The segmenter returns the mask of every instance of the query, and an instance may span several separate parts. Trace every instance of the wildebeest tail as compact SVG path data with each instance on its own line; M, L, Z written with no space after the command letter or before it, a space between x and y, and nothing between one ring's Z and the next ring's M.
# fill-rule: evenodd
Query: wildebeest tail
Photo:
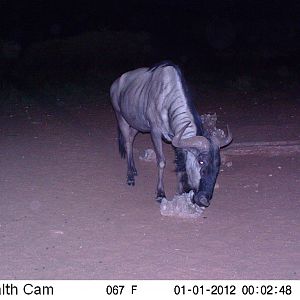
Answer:
M118 125L118 140L119 148L119 152L121 156L121 158L125 158L126 156L125 143L123 135Z

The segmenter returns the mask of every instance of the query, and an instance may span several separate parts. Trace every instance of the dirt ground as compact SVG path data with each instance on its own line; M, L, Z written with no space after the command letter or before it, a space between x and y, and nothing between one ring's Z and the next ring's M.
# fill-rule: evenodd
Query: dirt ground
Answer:
M108 99L99 99L98 103L93 102L79 105L31 105L17 108L0 116L0 239L0 279L300 279L300 153L278 156L266 155L232 156L228 158L232 164L222 166L212 203L198 220L190 220L161 216L158 204L154 200L157 170L155 163L139 161L138 156L143 150L152 147L149 135L139 135L135 142L135 158L139 174L135 187L127 187L125 179L126 172L125 161L120 159L116 139L116 122ZM197 105L201 113L217 112L220 127L229 124L233 133L235 142L300 140L300 103L299 92L225 92L202 91L196 89L200 99ZM168 197L172 197L177 189L173 162L174 156L171 146L164 145L167 161L165 183Z

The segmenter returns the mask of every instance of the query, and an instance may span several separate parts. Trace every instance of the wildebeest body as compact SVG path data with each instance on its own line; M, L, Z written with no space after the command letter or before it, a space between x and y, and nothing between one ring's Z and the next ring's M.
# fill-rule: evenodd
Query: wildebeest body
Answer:
M163 182L163 173L165 165L165 159L162 149L162 137L176 148L177 158L177 171L179 182L178 193L191 189L195 190L195 202L202 206L208 206L219 169L219 145L204 132L200 118L186 94L186 88L179 68L171 63L162 63L152 68L142 68L125 73L111 85L111 99L116 115L120 132L119 139L121 154L126 154L128 166L127 181L129 185L134 185L134 176L137 174L133 159L132 146L135 135L139 132L150 132L157 158L158 170L157 199L165 197Z

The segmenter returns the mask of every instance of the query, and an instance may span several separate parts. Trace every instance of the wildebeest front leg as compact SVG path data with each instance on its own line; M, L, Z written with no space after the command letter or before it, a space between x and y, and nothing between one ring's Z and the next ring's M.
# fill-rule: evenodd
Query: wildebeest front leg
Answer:
M137 171L135 165L133 155L133 142L136 135L138 131L135 129L129 126L129 125L122 116L118 115L117 117L121 133L124 139L124 145L126 153L127 161L127 184L130 185L134 186L135 185L135 181L134 176L138 175L137 174Z
M178 183L177 188L177 194L181 195L182 193L187 192L190 190L188 186L187 185L187 177L185 165L186 158L186 154L184 150L177 148L175 148L176 160L175 159L176 164L176 168L177 182Z
M163 174L166 163L166 162L162 149L162 142L161 135L158 131L152 130L151 135L157 159L158 171L157 193L157 197L156 200L160 203L162 199L166 197L164 189L163 178Z
M177 188L177 192L180 196L184 191L183 183L182 180L183 182L183 177L184 173L183 172L179 172L179 170L176 175L177 175L177 181L178 183Z

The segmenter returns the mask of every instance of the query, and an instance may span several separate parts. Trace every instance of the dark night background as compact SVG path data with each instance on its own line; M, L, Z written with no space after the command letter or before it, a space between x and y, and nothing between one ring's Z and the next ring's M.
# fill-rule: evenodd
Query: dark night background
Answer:
M171 1L164 0L94 1L11 1L0 0L0 78L2 87L12 86L20 90L32 90L43 85L72 83L84 85L84 80L98 84L100 79L103 89L107 89L114 78L124 71L137 67L150 65L162 60L169 59L180 65L189 79L206 84L212 84L217 87L242 88L264 88L275 84L284 87L297 84L299 71L300 36L300 4L296 1L240 1L236 0L210 1L177 0Z

